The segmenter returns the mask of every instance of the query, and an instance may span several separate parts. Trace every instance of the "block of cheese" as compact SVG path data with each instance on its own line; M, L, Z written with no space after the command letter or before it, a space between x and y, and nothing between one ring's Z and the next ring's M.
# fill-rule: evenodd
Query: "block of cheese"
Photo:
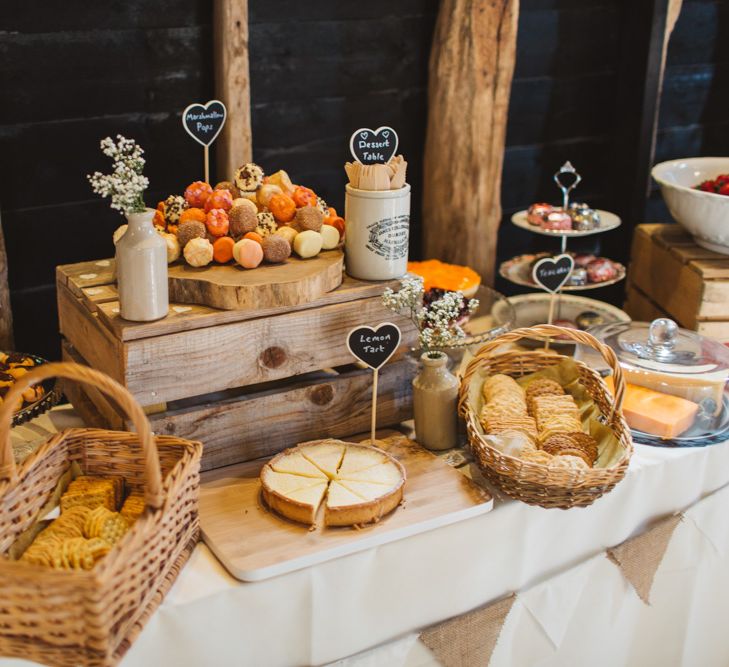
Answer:
M626 388L622 411L629 426L634 429L666 439L670 439L679 436L692 426L699 408L698 404L683 398L667 394L633 384L626 384ZM612 393L615 393L611 376L605 379Z

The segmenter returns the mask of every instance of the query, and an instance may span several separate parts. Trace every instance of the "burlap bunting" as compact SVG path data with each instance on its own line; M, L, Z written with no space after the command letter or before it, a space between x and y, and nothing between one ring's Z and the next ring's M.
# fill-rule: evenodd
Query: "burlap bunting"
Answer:
M485 667L489 662L505 621L514 602L516 596L513 594L494 603L451 619L427 629L420 634L420 639L433 653L443 667Z
M642 534L628 540L617 546L607 550L608 558L616 564L643 602L650 605L650 593L656 572L663 558L671 538L675 529L682 520L682 514L677 514L662 520Z

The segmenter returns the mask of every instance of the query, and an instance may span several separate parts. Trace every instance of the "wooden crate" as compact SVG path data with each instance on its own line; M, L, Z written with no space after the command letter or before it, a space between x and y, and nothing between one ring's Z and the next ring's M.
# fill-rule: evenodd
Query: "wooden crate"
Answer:
M203 306L171 304L169 316L151 324L122 321L113 276L113 259L57 267L58 306L64 358L86 364L103 371L126 386L145 407L155 431L204 442L202 469L206 470L267 455L302 440L326 436L343 437L368 430L371 372L356 367L345 343L347 331L362 324L374 325L387 319L400 325L404 339L398 352L379 375L378 427L396 424L412 416L411 382L416 366L405 354L415 341L416 330L409 320L394 315L380 304L383 288L397 284L358 281L346 277L341 287L311 303L291 308L260 311L222 311ZM117 406L96 391L73 386L63 386L68 398L89 424L117 428L125 425Z
M634 235L628 279L628 292L625 310L633 319L648 320L654 315L670 317L686 328L695 330L724 342L729 341L729 257L697 246L690 235L677 224L646 224L637 227Z

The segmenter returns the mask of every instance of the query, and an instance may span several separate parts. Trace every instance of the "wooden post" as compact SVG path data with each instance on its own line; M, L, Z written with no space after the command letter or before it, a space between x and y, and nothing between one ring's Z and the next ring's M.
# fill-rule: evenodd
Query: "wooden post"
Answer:
M621 56L618 75L617 107L619 115L612 157L614 190L612 200L625 225L623 232L605 240L610 257L623 261L627 260L629 249L623 239L631 237L634 225L644 222L645 205L650 189L650 171L654 161L657 124L668 40L680 12L682 0L648 0L638 3L623 1Z
M232 178L237 167L252 160L252 147L250 101L248 6L247 0L214 0L214 32L216 97L226 105L227 111L226 123L216 144L217 160L217 180L226 180Z
M500 193L509 97L516 54L518 0L442 0L438 15L430 58L428 120L424 161L423 232L425 258L433 257L470 266L480 273L485 283L493 284L497 232L502 215Z
M4 237L1 223L0 226L0 350L13 350L13 321L11 307L7 272L8 274L7 256L5 246Z

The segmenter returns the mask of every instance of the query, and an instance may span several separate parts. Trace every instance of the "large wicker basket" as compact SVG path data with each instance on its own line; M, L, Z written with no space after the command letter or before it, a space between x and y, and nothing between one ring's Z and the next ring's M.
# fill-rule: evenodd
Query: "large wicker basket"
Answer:
M120 659L163 598L195 546L199 534L198 513L199 467L202 445L172 437L153 436L144 413L128 391L102 373L75 364L53 363L39 367L19 380L7 396L0 412L0 655L16 656L48 665L113 665ZM73 461L88 475L123 475L130 489L145 493L146 511L114 548L89 571L61 571L8 558L8 550L19 535L34 523ZM136 434L97 429L70 429L51 437L20 465L15 465L9 435L13 404L22 391L31 385L53 376L83 382L113 398L135 426Z
M586 332L549 325L517 329L493 340L481 347L466 369L461 385L459 401L459 413L465 418L470 445L481 470L488 480L506 495L527 503L548 508L568 508L576 506L588 506L605 493L610 491L625 475L633 449L630 431L621 413L625 384L622 370L612 349L602 344ZM484 377L498 373L518 377L558 364L567 357L542 349L533 351L515 350L497 352L498 348L525 338L554 336L561 335L594 348L603 356L612 370L615 388L614 398L598 373L584 364L576 361L581 383L597 406L606 425L612 430L622 450L619 460L611 467L582 470L555 468L509 456L488 444L479 425L479 416L469 397L472 383L482 382Z

